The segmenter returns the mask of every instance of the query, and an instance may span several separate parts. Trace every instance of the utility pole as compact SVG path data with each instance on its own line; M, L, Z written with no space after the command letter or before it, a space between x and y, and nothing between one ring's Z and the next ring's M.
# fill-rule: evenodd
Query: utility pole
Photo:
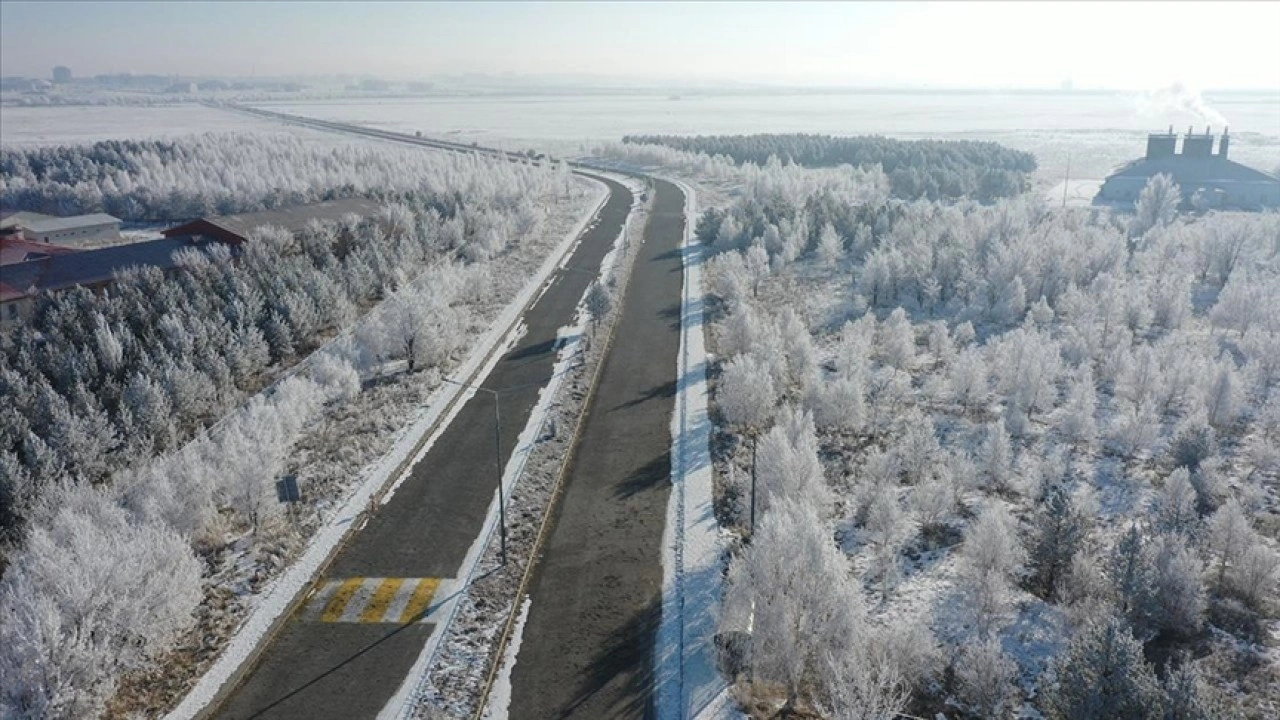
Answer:
M754 533L756 521L756 502L757 458L758 432L753 432L752 437L752 456L751 479L750 518L751 537L754 538Z

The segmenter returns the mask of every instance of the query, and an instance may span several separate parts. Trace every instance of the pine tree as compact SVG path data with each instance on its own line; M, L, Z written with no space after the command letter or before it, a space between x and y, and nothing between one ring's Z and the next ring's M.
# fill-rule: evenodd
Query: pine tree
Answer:
M1183 658L1180 665L1168 673L1163 683L1166 697L1165 713L1162 720L1224 720L1228 717L1221 700L1205 680L1199 666L1188 658Z
M1030 582L1035 592L1043 597L1048 597L1053 593L1059 581L1070 569L1073 558L1081 548L1089 530L1089 521L1065 487L1057 485L1050 489L1042 510L1038 514L1029 549L1029 561L1032 571Z
M1110 618L1095 622L1081 629L1069 644L1065 652L1052 662L1053 682L1045 688L1041 698L1041 708L1050 720L1157 720L1162 717L1163 696L1153 670L1144 660L1141 646L1122 619Z

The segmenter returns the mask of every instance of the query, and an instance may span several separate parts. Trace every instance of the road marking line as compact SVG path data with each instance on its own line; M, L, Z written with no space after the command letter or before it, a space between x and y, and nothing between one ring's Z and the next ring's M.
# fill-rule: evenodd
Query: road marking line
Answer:
M349 601L340 618L340 622L351 623L361 622L362 612L368 604L377 588L384 578L371 578L365 577L360 579L361 583L355 594Z
M404 582L404 578L386 578L381 581L368 604L358 620L363 623L371 623L382 622L385 614L400 587Z
M321 616L321 622L338 622L341 618L346 606L354 594L363 586L364 578L352 578L342 582L341 586L327 604Z
M417 586L416 580L406 578L399 588L395 596L389 606L384 616L386 622L398 622L405 611Z
M400 623L408 623L413 622L427 609L440 581L434 578L424 578L419 581L408 604L400 618Z
M341 585L341 581L331 580L326 582L323 586L308 599L301 618L307 621L318 621L325 607Z

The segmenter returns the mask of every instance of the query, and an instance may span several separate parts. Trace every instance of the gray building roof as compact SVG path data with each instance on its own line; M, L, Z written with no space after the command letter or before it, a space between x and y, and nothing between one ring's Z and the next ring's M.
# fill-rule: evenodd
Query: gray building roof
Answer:
M0 284L7 286L14 297L5 296L4 300L33 295L43 291L58 291L78 286L97 286L111 281L116 272L135 266L148 266L168 270L177 266L172 257L176 251L188 247L204 248L215 242L185 236L159 239L53 256L4 266Z
M54 219L54 216L38 213L26 211L0 211L0 230L29 225L31 222Z
M80 228L93 227L115 224L120 224L121 220L112 216L102 213L66 217L56 217L45 219L29 220L21 223L23 228L34 233L56 232Z
M1257 182L1280 185L1280 179L1233 161L1215 156L1203 158L1188 157L1183 155L1173 155L1165 157L1139 159L1122 166L1108 178L1149 178L1161 173L1170 174L1178 184L1249 183Z
M166 235L196 234L207 228L205 224L212 225L243 240L253 229L264 226L277 226L293 233L302 232L311 220L336 221L349 214L367 217L377 212L381 206L379 202L364 198L345 198L304 205L297 205L256 212L203 218L165 230Z

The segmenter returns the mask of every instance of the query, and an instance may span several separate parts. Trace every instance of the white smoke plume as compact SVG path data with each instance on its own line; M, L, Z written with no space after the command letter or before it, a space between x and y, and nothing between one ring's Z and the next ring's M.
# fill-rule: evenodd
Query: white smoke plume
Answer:
M1225 117L1206 103L1199 92L1178 81L1169 86L1142 93L1136 100L1138 113L1145 117L1159 117L1164 118L1172 114L1189 115L1218 128L1224 128L1228 123Z

